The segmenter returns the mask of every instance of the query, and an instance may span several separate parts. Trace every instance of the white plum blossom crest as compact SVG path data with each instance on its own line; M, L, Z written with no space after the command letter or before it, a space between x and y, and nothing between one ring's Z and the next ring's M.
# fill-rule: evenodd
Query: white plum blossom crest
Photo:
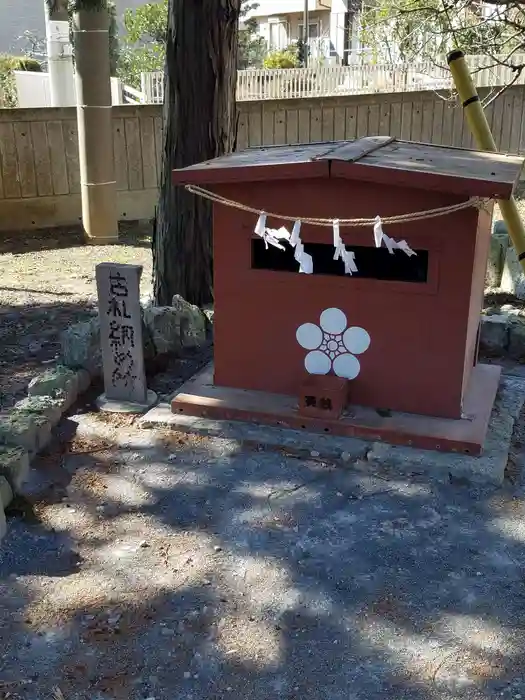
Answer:
M325 375L333 371L337 376L351 380L356 378L359 374L361 369L359 361L355 356L363 353L370 347L371 337L365 329L355 326L347 327L347 318L342 310L335 308L329 308L322 312L320 318L320 324L306 323L299 326L296 332L297 343L308 351L304 363L308 374Z

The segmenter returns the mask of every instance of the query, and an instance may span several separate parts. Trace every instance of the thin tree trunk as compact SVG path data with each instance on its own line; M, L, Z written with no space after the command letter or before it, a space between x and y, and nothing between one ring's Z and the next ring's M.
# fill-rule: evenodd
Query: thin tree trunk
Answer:
M203 306L213 299L212 283L211 208L208 202L172 185L171 174L173 169L183 167L230 152L234 148L237 122L235 97L236 79L238 22L241 0L170 0L167 31L164 136L165 140L160 197L153 239L154 287L156 304L169 305L174 294L179 294L192 303Z

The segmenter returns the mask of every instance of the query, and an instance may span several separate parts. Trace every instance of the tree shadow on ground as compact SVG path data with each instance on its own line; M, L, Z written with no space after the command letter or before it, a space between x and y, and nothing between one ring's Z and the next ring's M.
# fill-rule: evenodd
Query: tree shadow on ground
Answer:
M10 253L16 255L31 252L80 247L86 245L82 226L65 226L19 231L0 231L0 254ZM125 245L146 248L151 248L151 241L152 225L151 221L120 221L119 226L119 241L117 245Z
M0 579L4 603L12 613L30 621L10 622L1 677L14 680L36 674L22 697L41 699L57 684L67 698L140 698L217 700L234 696L259 700L273 698L325 700L379 700L387 697L420 700L513 698L525 690L521 644L525 625L523 487L499 491L440 485L417 473L406 479L361 463L344 470L314 459L305 462L280 453L241 450L234 441L130 430L118 449L111 440L79 455L64 455L63 468L69 476L68 503L42 504L42 523L13 531L0 553ZM63 578L53 573L52 556L43 557L52 527L83 557L80 569ZM26 555L40 548L40 557Z
M90 319L97 313L94 303L88 300L72 302L63 300L55 303L37 304L37 303L14 307L0 306L0 408L6 408L25 395L27 384L35 373L44 370L47 364L51 363L57 359L61 352L60 334L71 325Z

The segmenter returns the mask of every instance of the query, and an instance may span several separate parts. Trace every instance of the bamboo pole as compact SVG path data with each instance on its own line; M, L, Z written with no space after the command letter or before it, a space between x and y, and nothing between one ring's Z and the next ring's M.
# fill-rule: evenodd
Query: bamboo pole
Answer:
M497 148L478 94L462 51L454 50L446 57L463 109L464 114L475 141L477 147L483 151L497 152ZM523 270L525 271L525 228L518 211L515 200L512 195L509 200L497 200L514 247Z
M93 9L77 10L73 18L76 58L77 112L83 225L87 242L95 244L118 243L117 190L116 186L113 153L112 112L109 49L109 16L106 5L102 5Z

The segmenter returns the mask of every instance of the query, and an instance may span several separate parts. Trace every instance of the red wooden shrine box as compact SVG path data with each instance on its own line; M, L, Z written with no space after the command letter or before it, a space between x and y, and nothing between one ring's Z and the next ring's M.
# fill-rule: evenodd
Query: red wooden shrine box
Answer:
M375 247L373 226L341 228L342 240L355 255L357 273L345 276L343 262L333 260L333 230L302 223L301 238L306 252L313 257L313 274L300 274L291 246L285 243L285 251L269 246L254 231L258 215L220 204L214 204L213 223L214 269L214 365L186 384L172 401L173 412L246 420L375 439L436 449L480 454L499 381L500 367L477 364L477 340L491 230L492 205L488 200L483 208L470 207L444 216L383 226L385 233L398 241L404 238L417 255ZM354 141L250 149L173 172L176 185L196 185L253 208L297 218L318 217L333 219L386 217L459 204L472 197L509 199L519 179L523 158L374 137ZM266 225L276 229L294 224L269 217ZM343 414L333 406L342 400Z

